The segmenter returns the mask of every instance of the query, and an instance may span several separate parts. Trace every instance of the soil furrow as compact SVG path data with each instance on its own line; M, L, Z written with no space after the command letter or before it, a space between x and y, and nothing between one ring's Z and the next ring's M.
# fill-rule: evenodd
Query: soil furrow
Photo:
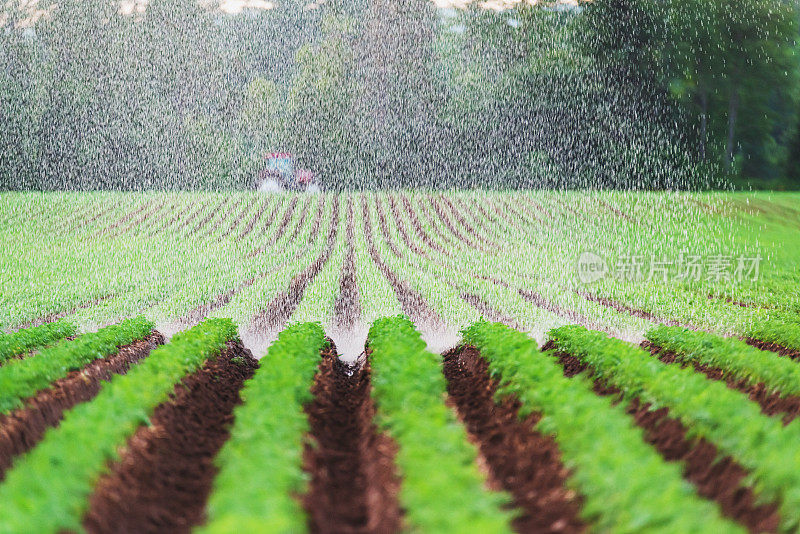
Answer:
M529 290L519 288L518 292L524 299L541 308L571 321L582 325L588 328L607 332L608 330L595 323L579 312L563 308L556 304L549 301L539 294Z
M500 322L512 328L517 329L521 328L518 322L512 317L503 313L478 295L471 293L462 293L461 298L479 312L483 318L493 322Z
M417 235L428 248L448 256L452 256L451 251L442 247L431 238L424 229L414 208L407 197L401 195L401 200L411 223L411 227L415 231ZM389 196L390 206L396 221L398 221L398 226L403 222L399 212L399 208L393 196Z
M147 201L138 208L121 217L105 228L97 235L104 236L116 229L125 224L138 215L139 215L152 207L156 202L156 200L152 199Z
M424 202L417 198L416 210L429 221L429 226L432 231L446 247L453 248L459 248L458 240L455 236L450 235L441 228L442 222L437 214Z
M487 251L482 245L477 243L463 233L451 219L450 216L442 206L438 198L432 195L428 195L427 199L438 219L449 231L456 239L460 241L468 247L485 252Z
M569 472L561 461L559 450L553 439L534 430L534 426L541 418L540 414L533 414L522 421L518 415L519 403L509 398L499 405L493 400L499 384L488 375L488 364L475 348L468 347L451 350L444 355L444 371L448 384L448 393L455 404L460 417L477 443L487 463L491 482L498 484L513 496L513 506L523 511L511 524L517 532L557 533L582 532L587 528L579 518L582 498L565 485Z
M255 226L261 218L266 210L269 206L270 202L265 200L261 204L258 210L248 222L243 230L238 237L236 241L241 240L251 233L255 227ZM276 216L280 203L277 199L271 199L274 205L271 213L267 218L268 221L272 221ZM228 231L229 232L233 231L233 227L231 227Z
M212 461L229 436L229 427L233 420L233 409L240 401L239 392L245 381L252 376L258 363L240 343L229 343L227 348L216 359L207 362L203 368L185 378L175 389L170 400L158 406L150 420L150 426L141 426L128 442L119 460L111 465L109 473L100 478L89 500L89 509L84 519L84 526L89 533L109 533L190 532L192 527L203 522L205 504L217 471Z
M404 313L418 325L429 325L435 328L440 326L444 323L437 313L432 309L418 292L411 288L407 281L400 278L382 259L374 241L371 218L365 198L362 196L362 207L365 237L369 254L375 264L391 286Z
M117 353L94 361L79 370L72 371L65 377L56 381L48 388L40 391L33 397L26 400L23 407L4 415L0 415L0 481L4 478L5 471L10 467L14 458L32 449L43 437L47 429L59 425L66 411L78 404L92 399L99 393L103 382L111 379L114 375L126 373L131 366L149 354L152 349L165 342L161 333L155 332L145 339L120 348Z
M199 238L201 241L207 239L222 226L223 223L244 203L243 199L239 199L229 206L226 206L224 209L217 213L213 223L209 225ZM237 215L237 221L240 215Z
M209 213L202 217L200 219L193 227L186 232L186 237L190 237L193 236L208 224L217 214L220 210L224 210L231 198L225 198L220 203L215 205L210 211ZM189 224L194 218L189 220L180 228L186 228ZM201 215L198 211L197 216Z
M800 415L800 396L794 395L783 396L779 391L772 392L764 383L750 384L746 379L739 379L722 369L692 362L692 367L698 372L703 374L711 380L723 381L728 387L746 394L751 400L759 404L763 413L769 416L784 414L782 419L786 425ZM674 352L664 350L645 341L641 346L664 363L671 364L678 364L686 368L689 364L679 362Z
M52 313L37 318L27 322L15 328L15 331L23 329L35 327L54 322L73 314L82 309L87 309L98 305L114 296L113 294L108 294L91 301L75 306L67 310Z
M228 237L235 229L239 227L248 211L251 209L252 205L251 203L247 203L243 201L242 203L243 205L241 210L238 214L233 217L231 222L221 234L220 239L224 239ZM223 220L220 220L220 225L222 224Z
M319 204L315 213L314 218L311 223L311 226L308 238L308 244L312 245L317 235L321 223L322 217L324 213L328 198L325 194L321 194Z
M112 234L110 238L115 238L129 233L136 228L143 224L143 223L157 214L163 212L169 212L169 206L167 202L162 202L151 209L133 221L129 222L125 227Z
M279 225L269 238L267 242L261 246L253 250L248 254L247 258L252 258L261 254L268 248L276 243L284 234L294 213L295 208L299 198L295 195L290 202ZM264 227L264 230L273 222L269 219Z
M375 197L376 211L378 219L379 228L390 250L396 258L402 258L402 253L397 246L392 238L388 225L385 213L383 209L381 198ZM407 245L411 246L407 238L408 237L405 233L405 227L401 232L400 232ZM418 248L412 246L412 250Z
M175 215L162 226L153 231L152 235L157 235L169 229L178 222L178 226L172 231L176 232L187 225L203 211L208 204L208 200L195 205L194 209L186 208L185 211L176 210Z
M287 291L277 294L266 306L255 315L251 323L251 329L257 331L267 331L279 327L289 320L292 314L299 304L308 285L313 281L329 260L334 247L338 230L339 208L338 197L334 197L330 228L326 242L320 255L308 266L290 281Z
M429 258L427 252L416 244L411 237L404 221L401 217L393 197L389 196L388 198L393 218L394 217L395 223L402 240L409 249L416 254L424 258ZM383 209L382 203L378 200L377 205L377 209L379 217L386 218L386 214Z
M352 201L348 205L348 222L346 231L347 245L347 251L342 265L339 286L339 293L334 304L334 318L333 323L337 328L352 329L361 317L361 310L359 290L356 274L354 243L354 228Z
M370 370L368 362L358 369L348 367L338 359L334 347L322 353L322 360L312 388L314 399L306 409L309 421L311 442L305 448L305 467L311 478L308 493L302 498L309 517L310 532L329 534L393 533L401 531L402 513L398 498L401 483L394 464L397 446L389 437L378 432L373 422L375 407L370 395Z
M314 199L309 196L303 205L298 222L295 226L293 231L289 238L290 242L296 239L302 228L308 216L308 213L310 209Z
M635 308L608 298L599 296L583 290L574 290L574 293L587 300L615 310L621 313L663 324L670 326L680 326L688 328L692 328L691 326L671 319L665 319L657 316L647 311Z
M687 428L676 418L670 417L668 407L652 410L650 404L643 404L639 398L633 398L625 410L645 432L645 440L657 449L666 461L681 461L684 467L683 477L694 484L699 494L718 503L723 514L745 526L751 532L776 532L780 522L776 503L761 504L752 488L743 485L748 474L747 470L731 457L722 455L716 446L704 439L692 439L687 434ZM592 370L573 356L558 352L559 363L564 367L564 376L571 377L586 370L592 377ZM614 396L621 401L620 389L609 386L599 379L594 379L594 389L597 394L605 396ZM554 348L552 343L547 343L542 350Z
M788 357L794 361L800 360L800 350L790 348L777 343L767 342L748 337L744 339L746 343L759 349L774 352L782 356Z

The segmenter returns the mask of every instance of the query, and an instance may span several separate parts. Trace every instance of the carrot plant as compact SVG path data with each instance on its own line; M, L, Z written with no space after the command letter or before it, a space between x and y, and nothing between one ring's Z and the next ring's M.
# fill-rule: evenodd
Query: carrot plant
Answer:
M418 332L407 318L400 316L380 319L373 324L369 332L368 345L371 351L373 398L377 405L377 422L399 445L396 461L402 480L400 499L405 512L405 520L411 530L418 532L509 532L511 515L502 508L510 499L506 494L488 491L485 487L485 481L477 469L475 448L468 441L466 431L443 402L446 395L446 383L441 366L441 358L428 351Z
M5 335L0 335L0 364L11 358L21 355L31 350L46 346L54 342L76 334L77 330L74 324L65 320L60 320L55 322L21 330L11 334Z
M737 379L745 379L751 385L763 382L770 390L793 395L800 395L800 365L787 358L783 358L774 353L757 349L736 338L726 338L700 331L694 331L678 327L659 326L647 332L646 337L651 343L665 350L673 352L680 361L702 364L723 369Z
M200 368L208 359L216 357L229 341L237 338L237 328L230 320L209 320L174 336L169 344L158 348L125 375L117 375L106 384L94 400L77 406L68 412L59 426L48 430L40 444L30 452L17 460L0 487L0 532L9 534L23 532L52 533L66 531L82 531L81 520L88 506L88 498L95 482L110 462L117 459L118 451L139 426L146 423L157 405L167 400L178 382L184 377Z
M566 465L573 470L567 482L585 498L581 516L599 532L653 532L674 533L697 532L737 532L743 530L722 518L717 506L700 498L690 484L682 479L680 465L668 463L644 441L642 430L636 427L621 405L612 405L612 398L597 396L584 378L569 379L564 376L561 368L551 356L540 352L535 342L526 335L498 323L479 322L463 331L465 343L476 346L488 361L491 374L500 378L499 398L514 396L521 402L520 418L537 411L543 415L536 429L555 438Z
M800 441L800 423L796 420L784 427L779 419L764 416L756 403L752 402L743 394L728 388L723 382L712 381L691 369L663 364L638 347L579 326L566 326L550 331L549 335L559 350L571 354L592 367L599 377L620 388L627 397L638 397L644 402L659 407L668 407L672 416L681 420L689 429L692 436L705 438L714 444L723 452L730 455L751 472L750 477L755 489L764 500L779 502L782 527L785 531L796 531L800 526L800 451L797 446Z
M306 518L301 505L294 496L304 492L306 476L302 470L303 436L309 431L309 424L302 407L312 399L310 391L320 359L320 352L326 344L324 332L318 323L300 323L288 327L270 347L254 377L247 382L241 393L243 403L234 410L235 423L230 437L217 458L219 470L208 505L208 522L201 530L207 533L256 532L301 532L305 530Z
M142 317L129 319L103 329L95 333L84 334L71 341L63 341L28 358L11 360L0 368L0 414L6 413L23 405L24 400L34 395L40 390L46 388L54 381L64 377L71 371L78 369L93 361L116 353L118 348L144 338L152 332L153 323Z

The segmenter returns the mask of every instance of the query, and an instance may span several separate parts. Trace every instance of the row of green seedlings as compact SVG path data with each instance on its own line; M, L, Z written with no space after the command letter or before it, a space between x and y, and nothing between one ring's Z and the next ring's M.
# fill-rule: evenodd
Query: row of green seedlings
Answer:
M478 471L475 450L468 440L465 430L444 403L446 384L442 374L440 357L429 352L411 322L401 316L377 320L369 331L370 360L373 384L372 396L377 406L376 422L398 445L396 462L402 482L399 499L405 513L404 522L408 530L422 532L510 532L511 514L503 508L510 500L505 494L487 491L485 478ZM309 424L302 408L312 400L310 390L326 340L322 328L315 323L295 324L282 332L266 356L267 365L262 365L242 391L243 404L235 409L235 426L217 461L220 470L207 507L208 521L201 531L209 533L252 532L301 532L307 529L308 520L297 497L308 490L302 463L304 437L309 431Z
M482 357L488 361L490 375L499 379L498 401L512 396L520 403L519 416L523 419L535 412L542 415L534 429L555 439L565 466L570 470L567 485L584 498L580 516L594 530L602 532L653 532L674 533L697 532L743 532L744 528L722 517L716 505L700 497L693 486L683 479L680 465L668 462L646 443L642 429L636 426L623 407L608 397L598 396L592 389L592 383L583 377L567 378L557 360L541 353L535 341L524 334L498 323L479 322L463 331L464 342L479 349Z
M51 385L55 381L65 377L71 371L81 368L95 360L115 354L120 347L143 339L151 334L154 324L142 317L126 320L93 333L86 333L73 340L63 340L38 352L30 357L20 359L12 358L0 367L0 414L5 414L23 406L25 400ZM34 328L39 331L26 337L29 342L17 344L14 350L19 354L25 352L25 347L30 348L49 343L54 336L71 335L75 333L75 327L69 323L55 324L53 330Z
M659 326L646 332L646 340L656 351L665 351L675 355L678 361L686 364L701 365L722 370L726 376L742 381L749 386L763 384L768 392L783 395L800 395L800 365L790 359L778 357L772 352L760 350L736 338L726 338L706 332L691 330L680 327Z
M711 380L689 368L664 364L639 347L579 326L566 326L550 331L550 337L557 350L577 358L591 369L595 377L621 390L627 400L638 398L643 403L668 408L671 415L687 427L692 438L705 439L749 471L748 481L762 501L778 503L782 531L793 532L800 528L800 444L800 423L794 421L785 426L779 419L763 416L758 405L739 392L727 387L724 382ZM760 380L775 387L793 388L797 373L772 353L745 352L738 342L720 340L704 335L685 332L679 336L679 330L655 329L647 335L651 342L677 352L683 358L706 362L730 371L750 380ZM785 378L776 375L784 370L787 374Z
M83 403L68 411L59 426L49 429L37 447L17 460L0 487L0 533L82 531L82 519L88 509L88 498L97 480L111 462L117 459L119 450L140 426L147 423L155 408L167 399L181 379L201 368L207 360L221 353L227 343L238 338L236 326L229 320L213 319L174 336L169 344L153 350L150 355L126 374L114 376L91 402ZM140 318L127 321L53 349L61 350L44 356L44 352L29 361L58 359L64 369L80 367L81 363L109 353L116 347L146 337L152 330L152 323ZM57 372L49 367L40 369L41 381Z
M73 323L64 320L60 320L55 322L20 330L10 334L0 334L0 365L11 359L23 356L29 352L46 346L63 339L76 335L77 329Z

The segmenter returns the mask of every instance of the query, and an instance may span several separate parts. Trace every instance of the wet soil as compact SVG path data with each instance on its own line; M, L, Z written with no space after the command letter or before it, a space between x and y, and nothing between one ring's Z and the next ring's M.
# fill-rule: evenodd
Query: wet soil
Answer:
M334 303L334 316L333 323L337 328L352 329L361 317L361 310L359 289L356 274L354 243L354 229L352 204L348 204L348 220L346 232L347 242L347 249L341 270L339 286L339 293Z
M800 350L792 349L776 343L767 342L748 337L745 340L746 343L757 348L777 353L782 356L788 357L793 360L800 360Z
M715 445L704 439L689 438L687 428L676 418L670 417L668 408L652 409L650 404L643 403L636 397L627 406L626 411L645 432L645 440L655 448L668 461L681 461L684 467L683 477L693 483L701 496L716 501L724 515L740 523L751 532L776 532L780 523L776 503L761 504L752 488L743 484L749 472L731 457L723 455ZM592 370L575 357L564 353L558 353L558 358L566 376L571 377L586 370L592 375ZM616 397L618 402L622 399L620 390L598 379L594 380L594 391L599 395ZM542 350L555 348L550 341Z
M369 210L364 197L362 197L362 207L364 222L364 231L369 253L373 261L392 287L404 313L418 325L440 326L444 323L439 316L427 303L420 293L411 288L407 281L400 278L382 259L374 242L372 224Z
M488 364L474 347L452 349L444 355L444 373L448 381L448 392L469 432L478 445L492 480L512 495L514 507L522 511L512 525L517 532L555 533L584 532L587 526L579 519L582 498L564 485L570 473L562 463L559 450L553 439L534 430L534 425L540 420L540 414L533 414L522 421L518 416L519 402L509 398L499 405L493 400L499 383L488 375Z
M239 343L229 343L223 353L177 385L169 401L158 406L150 419L151 425L140 427L128 442L119 460L111 465L109 473L100 478L89 500L89 509L84 519L84 526L89 533L186 533L204 521L204 509L217 469L212 461L229 436L229 428L233 420L233 409L240 401L239 393L245 381L252 376L258 365L250 353Z
M72 371L65 377L56 381L48 388L40 391L33 397L25 401L24 406L7 414L0 415L0 481L4 478L5 471L9 468L16 457L30 450L41 441L47 429L58 425L63 418L65 412L80 403L85 402L95 397L101 389L104 381L110 380L114 375L126 373L132 365L148 355L151 350L164 343L164 338L160 333L155 332L145 339L120 348L116 354L95 360L79 370Z
M769 388L763 383L751 384L745 379L738 379L730 373L726 372L722 369L697 363L687 364L679 362L675 353L664 350L647 342L643 342L641 346L664 363L681 365L683 367L690 365L698 372L703 374L710 379L724 382L728 388L744 393L753 401L759 404L763 414L770 416L783 414L782 420L786 425L800 415L800 396L794 395L782 396L780 392L770 392Z
M334 222L330 226L325 246L319 256L301 272L290 281L287 291L281 292L270 301L265 308L261 310L255 315L251 324L252 329L258 331L266 331L279 327L289 320L292 314L299 304L306 289L328 262L334 248L338 231L339 207L338 197L334 197L333 201L332 218Z
M370 395L370 369L368 361L362 367L350 367L337 358L335 346L324 351L312 390L315 399L306 409L310 425L310 441L305 450L305 467L311 478L308 492L302 499L309 516L310 531L314 533L337 534L395 533L401 531L402 513L398 499L401 484L394 462L397 446L389 437L378 432L374 424L375 406Z

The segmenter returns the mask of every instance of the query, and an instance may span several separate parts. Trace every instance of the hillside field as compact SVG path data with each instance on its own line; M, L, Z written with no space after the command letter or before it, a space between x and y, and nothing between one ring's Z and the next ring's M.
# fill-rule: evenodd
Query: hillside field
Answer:
M798 532L800 515L800 194L744 193L394 191L378 193L2 193L0 202L0 532L394 533L607 532Z

